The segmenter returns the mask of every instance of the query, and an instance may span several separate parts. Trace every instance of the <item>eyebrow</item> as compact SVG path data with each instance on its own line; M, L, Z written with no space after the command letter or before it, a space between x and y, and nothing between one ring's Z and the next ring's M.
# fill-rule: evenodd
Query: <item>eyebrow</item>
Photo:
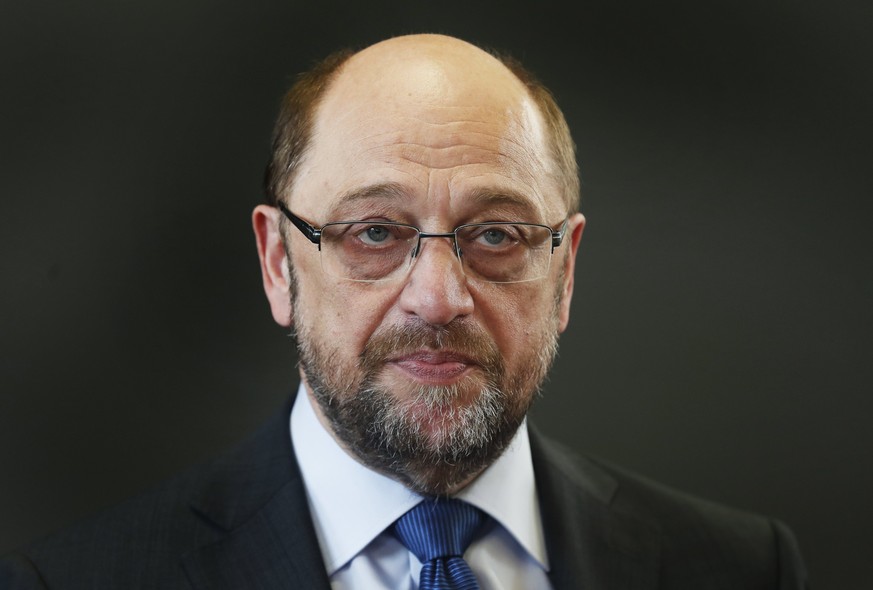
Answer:
M513 210L522 215L531 216L539 216L540 210L529 196L510 189L481 188L473 190L464 200L482 210ZM409 198L409 191L399 183L385 182L353 189L342 194L330 209L330 215L335 217L340 210L356 202L377 199L389 201L395 201Z
M335 215L340 209L358 201L378 199L397 200L408 196L408 192L398 183L389 182L376 184L354 189L342 194L330 209L330 214Z
M534 201L527 195L512 190L483 188L475 190L470 194L468 198L470 202L483 208L492 209L510 209L518 211L525 215L532 216L537 216L540 212Z

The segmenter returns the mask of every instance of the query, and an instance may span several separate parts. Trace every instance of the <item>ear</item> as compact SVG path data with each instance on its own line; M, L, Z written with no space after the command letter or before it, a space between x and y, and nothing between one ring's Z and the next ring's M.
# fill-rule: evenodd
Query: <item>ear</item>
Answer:
M279 229L279 210L266 205L259 205L253 211L252 220L260 262L265 293L269 302L274 320L281 326L290 327L293 322L293 318L291 302L291 284L288 263L285 249Z
M575 262L577 253L586 221L584 216L580 213L576 213L570 218L564 244L569 247L569 253L565 256L563 282L558 309L558 327L559 333L565 331L569 322L570 307L573 291Z

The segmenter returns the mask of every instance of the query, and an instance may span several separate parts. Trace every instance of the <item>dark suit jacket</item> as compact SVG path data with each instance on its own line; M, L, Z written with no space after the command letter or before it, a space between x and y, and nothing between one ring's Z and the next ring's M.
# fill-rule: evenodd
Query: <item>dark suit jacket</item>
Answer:
M184 474L151 491L72 528L0 560L0 590L49 588L70 590L193 589L325 589L329 588L288 431L288 406L247 441L222 458ZM554 588L591 590L716 589L804 589L806 573L791 533L777 522L694 499L615 468L583 459L532 431L531 443Z

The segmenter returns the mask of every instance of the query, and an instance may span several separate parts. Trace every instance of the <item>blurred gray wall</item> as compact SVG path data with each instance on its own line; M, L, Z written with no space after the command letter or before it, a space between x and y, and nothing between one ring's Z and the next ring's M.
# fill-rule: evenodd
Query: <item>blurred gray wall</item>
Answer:
M238 440L273 411L294 386L294 355L288 337L272 323L262 292L248 213L261 198L260 183L277 103L294 74L330 50L408 32L445 32L510 51L542 75L567 114L579 147L588 227L580 251L573 319L536 419L544 429L579 449L712 499L780 517L794 527L818 588L869 589L873 534L871 281L873 9L869 2L682 2L496 3L489 10L471 3L274 2L37 0L4 5L0 28L0 552L16 547L126 497Z

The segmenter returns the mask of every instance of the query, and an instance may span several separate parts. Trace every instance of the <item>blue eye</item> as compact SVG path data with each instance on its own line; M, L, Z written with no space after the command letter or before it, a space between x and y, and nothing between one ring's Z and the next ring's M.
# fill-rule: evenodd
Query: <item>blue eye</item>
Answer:
M369 241L373 243L380 243L385 241L391 234L385 226L370 226L365 231L365 241Z
M490 229L483 232L481 237L485 240L484 241L491 245L498 245L504 241L507 237L505 232L495 229Z

